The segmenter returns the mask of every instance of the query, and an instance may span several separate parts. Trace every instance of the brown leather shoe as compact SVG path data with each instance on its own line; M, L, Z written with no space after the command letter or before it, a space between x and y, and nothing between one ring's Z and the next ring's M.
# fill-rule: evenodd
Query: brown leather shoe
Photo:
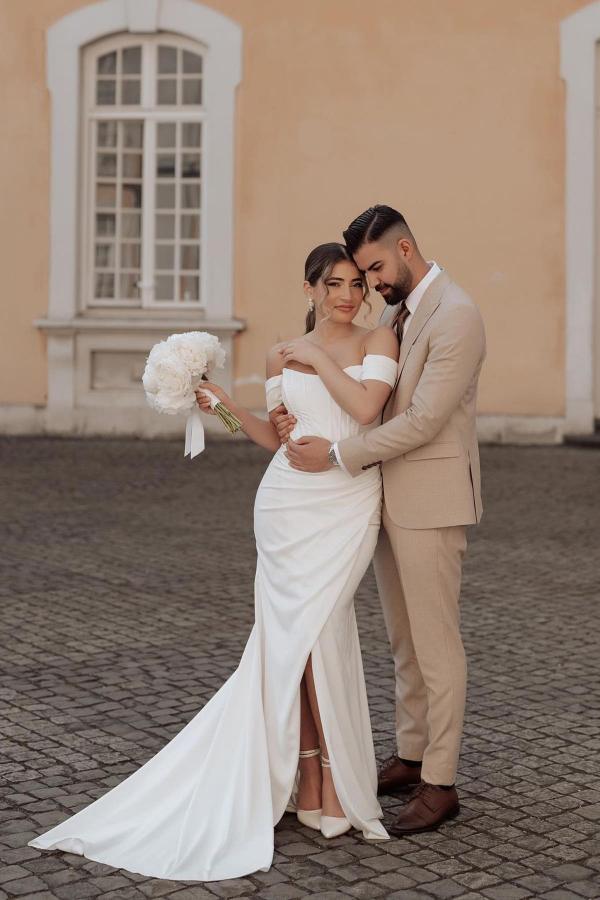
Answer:
M378 773L378 787L377 791L378 795L404 793L413 790L421 781L421 766L417 767L407 766L395 755L384 761Z
M455 787L446 790L438 786L422 782L415 790L401 811L395 823L387 829L389 833L397 837L434 830L444 822L458 815L460 808L457 792Z

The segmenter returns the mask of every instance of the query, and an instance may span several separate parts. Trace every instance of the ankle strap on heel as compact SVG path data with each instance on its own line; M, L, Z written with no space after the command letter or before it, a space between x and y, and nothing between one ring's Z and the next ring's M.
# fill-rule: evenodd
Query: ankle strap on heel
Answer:
M315 749L307 750L299 750L299 759L305 759L314 757L319 756L321 752L320 747Z

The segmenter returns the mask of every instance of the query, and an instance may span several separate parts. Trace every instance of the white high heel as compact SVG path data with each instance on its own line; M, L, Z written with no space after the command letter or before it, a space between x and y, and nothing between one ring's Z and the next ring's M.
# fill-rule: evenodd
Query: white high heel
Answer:
M347 817L321 816L320 823L320 828L321 832L325 838L333 838L342 835L350 830L352 826ZM322 755L321 760L321 764L323 768L331 768L330 760Z
M314 810L309 810L297 809L296 811L297 819L304 825L317 831L321 830L321 808ZM301 759L312 758L320 755L320 748L319 749L299 751L299 757Z

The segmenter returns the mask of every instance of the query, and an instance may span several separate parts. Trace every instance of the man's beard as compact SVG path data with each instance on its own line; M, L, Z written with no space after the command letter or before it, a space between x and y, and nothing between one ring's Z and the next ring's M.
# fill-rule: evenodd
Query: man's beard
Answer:
M387 305L392 306L399 305L408 295L410 291L407 292L403 287L396 285L387 285L389 292L383 298Z
M407 267L400 277L391 285L382 286L389 291L386 297L382 295L387 305L392 306L398 305L408 297L412 289L411 285L412 281L410 272Z

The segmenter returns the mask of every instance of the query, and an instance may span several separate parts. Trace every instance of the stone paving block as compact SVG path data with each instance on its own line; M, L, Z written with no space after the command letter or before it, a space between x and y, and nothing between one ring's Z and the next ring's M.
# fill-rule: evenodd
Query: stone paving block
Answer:
M169 897L177 898L177 900L214 900L215 895L207 890L199 886L191 888L189 887L181 889L175 885L175 890L169 894Z
M208 889L217 896L225 898L252 895L256 892L256 887L249 878L238 878L220 882L211 882L207 884Z
M588 878L594 874L592 870L582 865L566 863L566 864L554 867L548 870L548 874L552 877L561 882L566 883L584 880Z
M484 887L488 887L499 882L499 877L486 872L478 871L468 871L470 872L458 873L453 876L453 880L473 890L479 890Z
M22 896L45 889L45 885L43 881L36 876L29 876L8 882L3 885L3 890L10 896Z
M510 884L505 884L483 889L482 894L492 900L522 900L532 896L531 892L523 888Z
M400 872L388 873L384 875L380 875L372 879L372 883L390 891L407 890L416 890L414 880Z
M13 881L19 878L25 877L30 874L28 870L18 865L11 865L0 870L0 884L2 884Z
M56 897L60 898L60 900L85 900L85 898L90 898L102 896L103 898L108 892L104 891L99 887L83 879L75 882L52 887L51 889Z
M261 889L260 895L254 895L265 900L294 900L294 898L305 896L304 891L297 887L291 884L281 884ZM188 900L188 898L183 898L176 894L179 900ZM196 900L195 896L189 895L189 900Z
M343 887L340 890L341 894L357 898L357 900L371 900L377 898L384 897L388 898L392 896L383 889L375 885L369 881L363 881L359 883Z
M459 896L464 893L464 886L449 878L446 878L426 884L426 891L431 895L442 900L446 898L454 898Z
M563 888L559 888L540 895L544 900L580 900L580 896L572 891Z
M597 900L600 895L600 878L595 878L597 879L569 883L569 889L582 896L588 898L593 898L593 900Z

